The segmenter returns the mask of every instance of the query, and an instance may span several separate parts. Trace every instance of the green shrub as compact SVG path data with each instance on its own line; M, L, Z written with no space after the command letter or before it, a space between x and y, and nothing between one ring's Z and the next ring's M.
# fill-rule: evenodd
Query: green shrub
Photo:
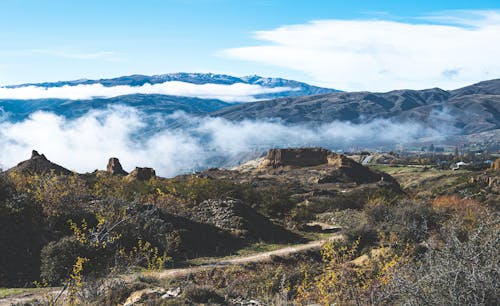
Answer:
M202 286L190 285L184 289L184 297L194 303L222 303L225 301L224 298L208 286Z
M23 194L17 194L0 201L0 286L23 286L30 283L38 278L40 265L40 251L44 245L47 234L47 229L43 217L40 206L35 203L30 196Z
M439 222L441 217L430 205L423 203L416 203L409 201L401 201L394 204L389 204L385 202L377 203L365 206L365 213L367 221L367 226L378 231L386 234L395 233L402 242L417 243L422 241L428 238L430 230L437 228Z
M352 228L348 228L345 232L348 241L351 242L358 241L359 245L357 246L361 249L371 246L375 245L378 241L378 233L377 229L370 224L362 223L357 226Z
M41 278L45 280L50 284L56 285L67 279L78 256L83 257L86 252L85 247L73 237L65 237L60 240L55 242L51 242L42 249L41 256Z

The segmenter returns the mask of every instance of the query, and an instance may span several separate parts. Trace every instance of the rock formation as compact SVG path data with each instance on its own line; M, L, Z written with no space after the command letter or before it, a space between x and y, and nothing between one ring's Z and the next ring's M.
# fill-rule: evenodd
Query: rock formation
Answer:
M500 171L500 158L496 159L493 163L492 162L491 169L496 171Z
M59 165L55 164L51 162L46 158L44 154L39 154L36 150L32 150L31 158L20 163L14 167L8 170L7 172L16 172L26 174L40 174L53 173L57 175L69 175L73 173L73 172Z
M124 176L129 174L127 172L123 170L122 166L120 163L118 158L113 157L109 159L107 167L107 173L111 174L112 175L120 175Z
M146 181L156 176L155 170L151 168L143 167L137 167L126 177L129 179L133 180Z
M266 156L259 166L260 170L272 169L282 167L290 167L298 169L302 167L315 167L324 166L320 168L328 172L317 179L317 183L321 184L330 183L346 183L353 182L359 184L372 183L380 181L395 182L393 178L386 174L374 171L366 167L342 154L338 154L326 149L318 148L289 148L285 149L273 149L269 150Z
M273 168L289 166L299 166L297 167L315 166L328 163L328 155L333 153L328 150L320 148L288 148L286 149L273 149L269 150L266 156L260 166L260 168L273 167Z

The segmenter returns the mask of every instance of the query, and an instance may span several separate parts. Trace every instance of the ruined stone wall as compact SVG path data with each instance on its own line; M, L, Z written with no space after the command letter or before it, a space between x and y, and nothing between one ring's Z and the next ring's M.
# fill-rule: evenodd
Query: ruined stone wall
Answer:
M296 166L302 167L311 166L315 166L329 163L328 162L328 155L332 153L328 150L320 148L293 148L289 149L273 149L269 150L261 166L262 167L273 167Z

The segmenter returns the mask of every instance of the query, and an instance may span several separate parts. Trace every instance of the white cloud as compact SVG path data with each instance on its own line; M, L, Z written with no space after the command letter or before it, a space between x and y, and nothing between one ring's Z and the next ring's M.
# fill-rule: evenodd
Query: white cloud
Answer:
M21 122L0 122L0 161L4 168L9 168L29 156L29 152L33 149L45 154L49 159L70 169L82 172L90 172L97 168L104 169L109 157L119 157L125 169L130 170L137 166L147 166L154 167L159 175L172 176L195 169L219 166L221 161L239 161L250 152L264 150L274 147L307 146L323 146L337 149L358 144L365 146L370 144L411 142L421 137L439 138L444 134L415 123L395 123L388 120L379 120L364 124L354 124L347 122L334 122L315 127L303 125L288 125L275 121L253 121L231 122L221 118L195 117L180 113L164 117L153 117L139 112L133 108L116 106L106 110L92 111L79 118L70 120L50 113L38 112ZM179 127L170 129L168 123L174 119Z
M107 87L99 84L53 87L27 86L10 88L4 87L0 87L0 99L41 99L48 98L69 99L73 100L82 99L91 99L95 97L103 97L107 98L132 94L159 94L180 96L193 97L208 99L217 99L228 102L246 102L255 101L254 95L270 93L274 93L291 90L291 88L283 87L268 88L257 85L238 83L228 85L222 84L197 84L175 81L169 81L164 83L154 84L145 84L141 86L133 86L123 85Z
M327 20L313 21L307 24L289 25L266 31L255 32L255 38L262 41L261 45L228 49L222 51L220 55L287 68L305 73L322 85L345 90L373 90L382 91L403 88L419 89L439 86L446 89L452 89L482 80L500 77L500 38L500 11L459 11L438 15L426 16L427 22L421 18L419 24L380 20Z

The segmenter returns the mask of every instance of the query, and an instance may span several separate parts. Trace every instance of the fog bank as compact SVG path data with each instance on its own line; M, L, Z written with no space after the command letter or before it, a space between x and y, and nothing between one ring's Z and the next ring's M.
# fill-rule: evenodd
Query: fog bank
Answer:
M96 169L105 169L108 157L118 157L128 172L136 166L146 166L155 168L160 176L172 176L197 169L220 166L222 164L235 163L250 152L259 152L275 147L320 146L337 149L357 145L361 147L383 144L402 144L416 141L422 138L439 140L443 137L440 131L424 127L417 123L396 123L389 120L379 120L363 124L354 124L346 122L334 122L317 126L312 126L299 124L292 125L277 121L269 120L232 122L221 118L191 116L180 112L165 116L144 114L131 107L116 106L103 110L94 110L76 119L68 119L51 113L37 112L24 121L13 123L4 118L0 123L0 161L4 170L29 157L31 150L35 149L44 154L52 161L70 169L80 172L90 172Z

